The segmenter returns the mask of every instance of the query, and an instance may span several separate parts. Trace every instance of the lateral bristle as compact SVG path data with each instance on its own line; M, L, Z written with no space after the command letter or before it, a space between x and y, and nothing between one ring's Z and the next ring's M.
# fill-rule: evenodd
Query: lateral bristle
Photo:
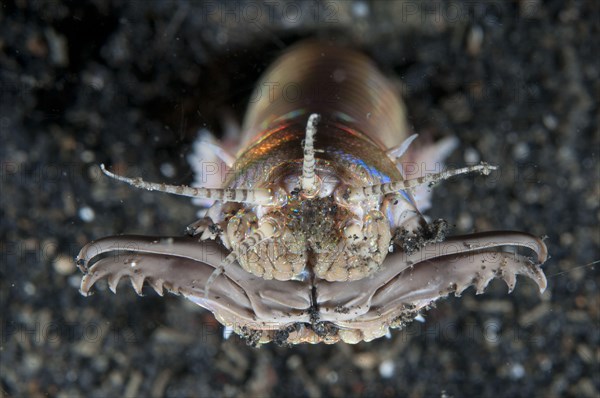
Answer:
M389 149L386 153L391 160L395 161L404 155L410 146L413 141L418 137L418 134L414 134L404 140L401 144L393 148Z
M532 264L530 267L531 272L530 276L533 277L534 280L538 286L541 295L546 289L547 285L547 281L546 277L544 273L539 267L540 266L536 265Z
M215 239L216 235L216 234L209 229L207 229L203 231L201 236L200 239L201 240Z

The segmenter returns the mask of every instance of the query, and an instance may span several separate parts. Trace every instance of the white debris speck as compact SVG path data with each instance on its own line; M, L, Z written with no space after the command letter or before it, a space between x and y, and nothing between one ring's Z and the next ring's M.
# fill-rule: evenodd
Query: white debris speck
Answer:
M382 378L390 378L394 375L395 369L395 365L392 360L388 359L386 359L380 364L379 368L379 372Z
M137 262L133 261L130 263L131 268L132 267L136 267L137 266Z
M89 207L87 206L83 206L85 207L80 208L78 212L80 219L84 221L85 222L92 222L95 218L95 212Z
M423 323L425 322L425 318L420 314L416 315L418 316L415 316L414 320L419 322Z

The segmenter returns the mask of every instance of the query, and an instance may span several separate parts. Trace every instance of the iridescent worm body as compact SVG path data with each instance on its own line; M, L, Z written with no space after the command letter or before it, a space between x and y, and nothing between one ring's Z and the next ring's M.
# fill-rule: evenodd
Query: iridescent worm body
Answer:
M348 49L308 41L289 50L265 73L246 116L236 158L214 143L206 142L201 156L228 169L225 182L203 175L203 187L177 187L126 178L104 170L107 175L142 188L194 197L211 206L202 218L188 227L188 236L176 238L129 236L107 237L84 246L77 262L84 274L80 290L86 295L99 279L107 278L112 291L123 276L128 276L139 294L145 281L162 295L163 289L180 294L214 313L222 324L248 339L250 343L350 342L369 341L387 334L389 329L403 326L441 297L454 293L458 295L471 285L481 294L492 278L503 278L512 292L518 273L532 278L543 292L547 283L540 266L547 258L546 246L539 238L522 232L490 232L445 238L445 222L427 223L420 212L429 207L429 185L457 174L476 171L487 174L496 168L486 164L412 178L399 159L427 165L427 171L439 164L455 144L449 139L428 147L411 145L403 105L387 80L365 56ZM525 247L535 254L535 260L501 250L506 247Z

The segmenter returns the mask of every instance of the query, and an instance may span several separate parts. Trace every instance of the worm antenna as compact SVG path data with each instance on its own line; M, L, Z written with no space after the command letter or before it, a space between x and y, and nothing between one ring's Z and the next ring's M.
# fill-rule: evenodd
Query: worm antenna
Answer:
M475 172L479 172L487 176L492 170L496 170L497 166L490 165L482 161L479 165L470 166L458 169L454 169L417 178L406 180L362 187L350 188L348 192L350 201L358 201L363 200L368 197L395 193L401 190L407 190L409 191L418 186L426 184L432 185L438 182L457 175Z
M199 188L195 187L169 185L162 183L147 182L140 178L129 178L107 171L103 163L100 167L104 174L114 179L121 181L138 188L195 198L216 200L224 202L235 202L262 205L270 205L276 202L273 194L271 190L262 188L248 189Z
M304 153L302 175L300 183L302 189L306 195L311 196L315 194L317 190L317 179L315 173L315 160L314 137L316 133L316 125L320 119L320 115L316 114L310 114L307 124L304 146Z

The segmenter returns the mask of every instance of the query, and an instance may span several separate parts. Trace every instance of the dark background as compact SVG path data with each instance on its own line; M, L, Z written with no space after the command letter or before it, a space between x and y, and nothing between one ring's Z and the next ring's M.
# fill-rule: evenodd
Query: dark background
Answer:
M593 397L599 395L599 306L597 261L600 257L599 113L598 3L594 1L372 2L245 2L105 1L77 2L21 0L0 2L1 268L1 321L0 374L2 396L257 396L289 394L293 396L566 396ZM371 343L250 348L235 335L225 341L213 315L173 295L138 297L125 282L115 297L102 283L93 297L85 298L78 293L80 275L71 260L89 240L118 233L180 235L196 213L187 199L136 190L100 176L98 164L104 162L132 175L174 184L191 183L191 172L185 158L200 126L222 135L227 114L240 121L252 88L262 71L284 48L302 38L316 36L350 42L370 55L403 92L414 131L438 138L455 134L462 143L449 160L454 165L484 160L502 167L492 176L456 178L436 186L431 217L442 217L455 225L454 233L507 228L546 236L551 258L545 265L549 288L541 297L532 282L521 278L514 293L507 295L504 282L494 281L483 296L469 290L460 298L448 298L407 329Z

